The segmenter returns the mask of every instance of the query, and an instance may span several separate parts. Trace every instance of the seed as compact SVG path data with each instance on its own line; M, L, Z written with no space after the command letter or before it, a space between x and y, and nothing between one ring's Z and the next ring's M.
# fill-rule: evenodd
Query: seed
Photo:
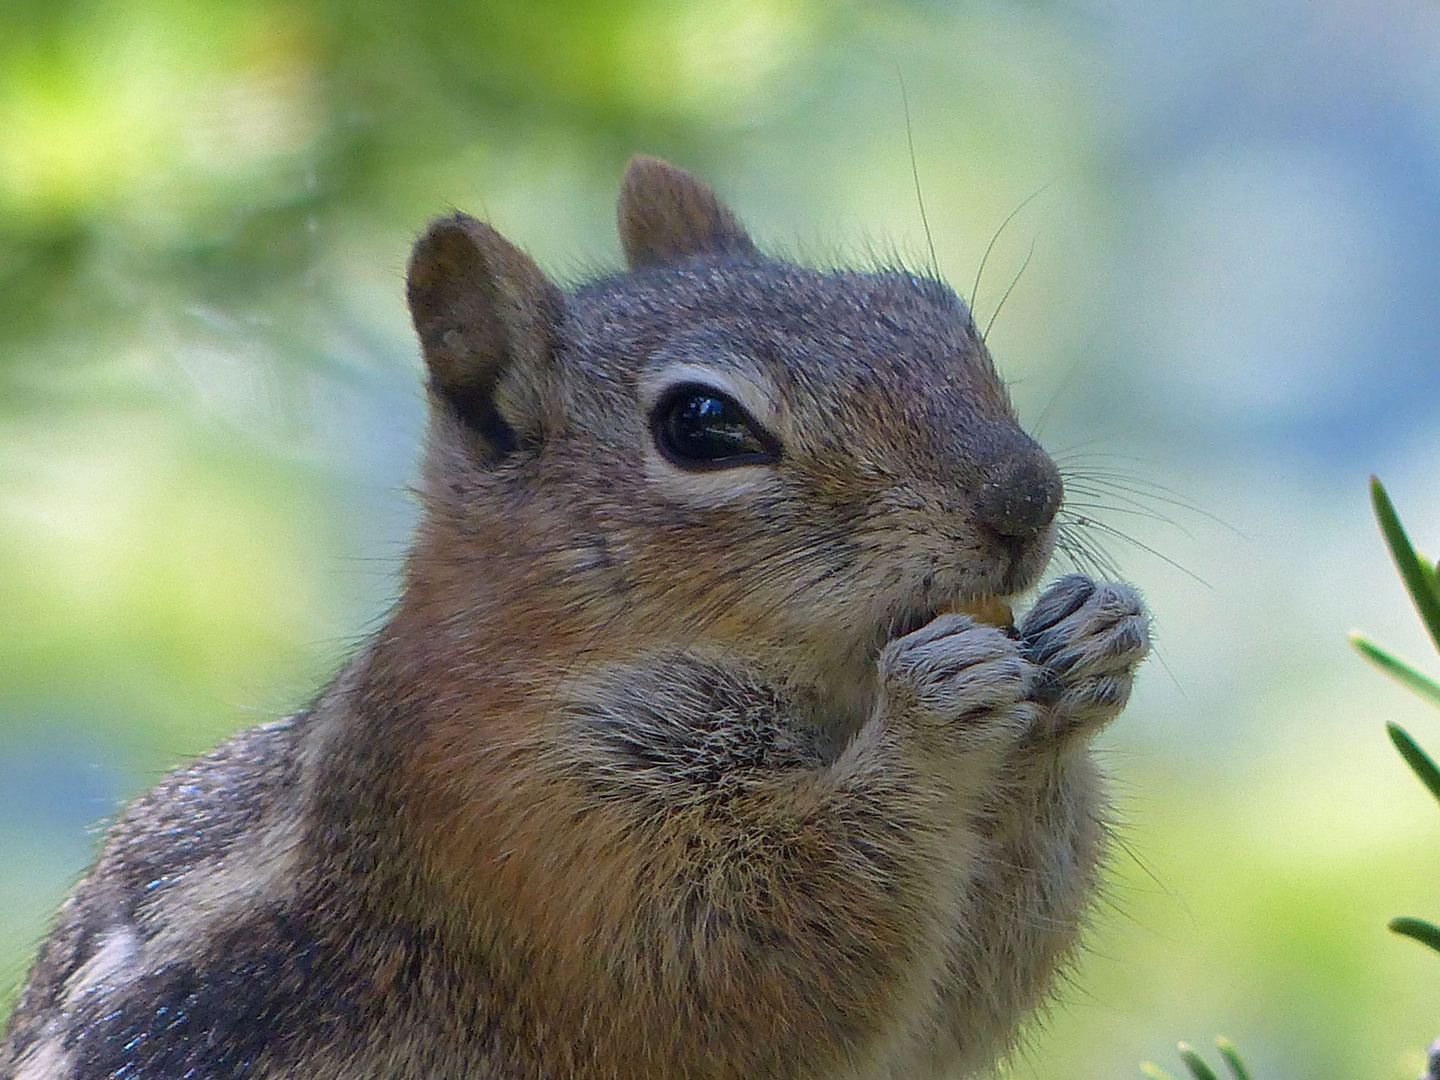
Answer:
M1013 612L1006 602L996 597L985 597L960 605L956 609L957 613L968 615L977 622L984 623L1002 629L1007 629L1014 625Z

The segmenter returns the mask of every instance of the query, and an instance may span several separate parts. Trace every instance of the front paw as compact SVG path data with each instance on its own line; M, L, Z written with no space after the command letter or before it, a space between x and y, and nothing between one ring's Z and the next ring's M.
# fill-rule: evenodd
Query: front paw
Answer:
M1137 591L1122 583L1097 583L1081 575L1069 575L1052 584L1022 621L1020 631L1022 652L1044 673L1034 699L1046 708L1058 731L1094 731L1116 717L1128 701L1136 668L1149 652L1149 616Z
M952 750L969 750L1016 738L1034 723L1037 710L1032 698L1041 672L1022 654L1022 644L994 627L976 623L964 615L941 615L916 631L889 643L880 655L879 666L886 710L892 722L907 720L931 735L943 739Z

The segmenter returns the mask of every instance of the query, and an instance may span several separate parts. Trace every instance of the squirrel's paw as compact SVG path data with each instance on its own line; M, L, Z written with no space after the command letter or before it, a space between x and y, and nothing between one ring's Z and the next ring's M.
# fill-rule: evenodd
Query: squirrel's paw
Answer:
M1121 583L1097 583L1083 575L1069 575L1050 585L1023 620L1019 629L1023 653L1043 674L1033 696L1052 721L1055 733L1097 729L1116 717L1128 701L1136 668L1150 650L1149 615L1137 591Z
M1031 700L1041 674L1022 653L1022 645L994 627L977 623L967 616L950 614L939 616L916 631L889 643L879 657L880 674L889 715L895 719L902 713L923 728L943 732L953 750L973 749L1017 736L1034 723L1036 708Z

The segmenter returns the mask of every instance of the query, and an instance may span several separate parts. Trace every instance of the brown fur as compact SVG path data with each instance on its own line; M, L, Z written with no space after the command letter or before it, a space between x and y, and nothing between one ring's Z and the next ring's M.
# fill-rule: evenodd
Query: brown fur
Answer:
M944 611L1032 586L1049 560L1061 485L1053 464L1021 430L968 312L944 285L900 271L814 271L764 257L711 189L665 162L637 158L623 183L618 218L631 270L564 294L494 229L459 214L437 221L415 247L408 294L430 375L432 422L422 487L425 506L398 607L384 630L305 714L240 736L133 804L62 911L9 1025L0 1074L13 1080L200 1077L587 1078L872 1078L969 1074L1004 1054L1074 948L1104 848L1104 800L1086 743L1123 705L1148 640L1143 606L1129 587L1062 578L1010 634ZM663 432L668 401L700 385L745 411L753 458L715 463L679 454Z

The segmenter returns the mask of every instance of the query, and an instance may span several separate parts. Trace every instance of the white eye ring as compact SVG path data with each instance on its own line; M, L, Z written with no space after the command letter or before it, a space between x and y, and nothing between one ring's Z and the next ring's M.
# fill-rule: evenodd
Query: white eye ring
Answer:
M777 411L772 391L747 371L744 376L730 370L723 370L692 363L681 362L669 364L642 378L639 389L640 407L649 416L663 399L680 386L688 384L714 388L718 393L735 401L765 430L778 434Z
M647 445L645 453L645 478L670 500L688 506L717 507L746 501L751 495L774 484L773 457L708 465L687 464L662 450L654 428L656 412L670 396L691 386L698 391L711 390L717 398L728 399L740 407L754 424L762 446L778 455L779 447L773 421L777 411L770 395L752 379L737 377L736 373L691 363L677 363L664 366L642 382L639 402L646 415Z

